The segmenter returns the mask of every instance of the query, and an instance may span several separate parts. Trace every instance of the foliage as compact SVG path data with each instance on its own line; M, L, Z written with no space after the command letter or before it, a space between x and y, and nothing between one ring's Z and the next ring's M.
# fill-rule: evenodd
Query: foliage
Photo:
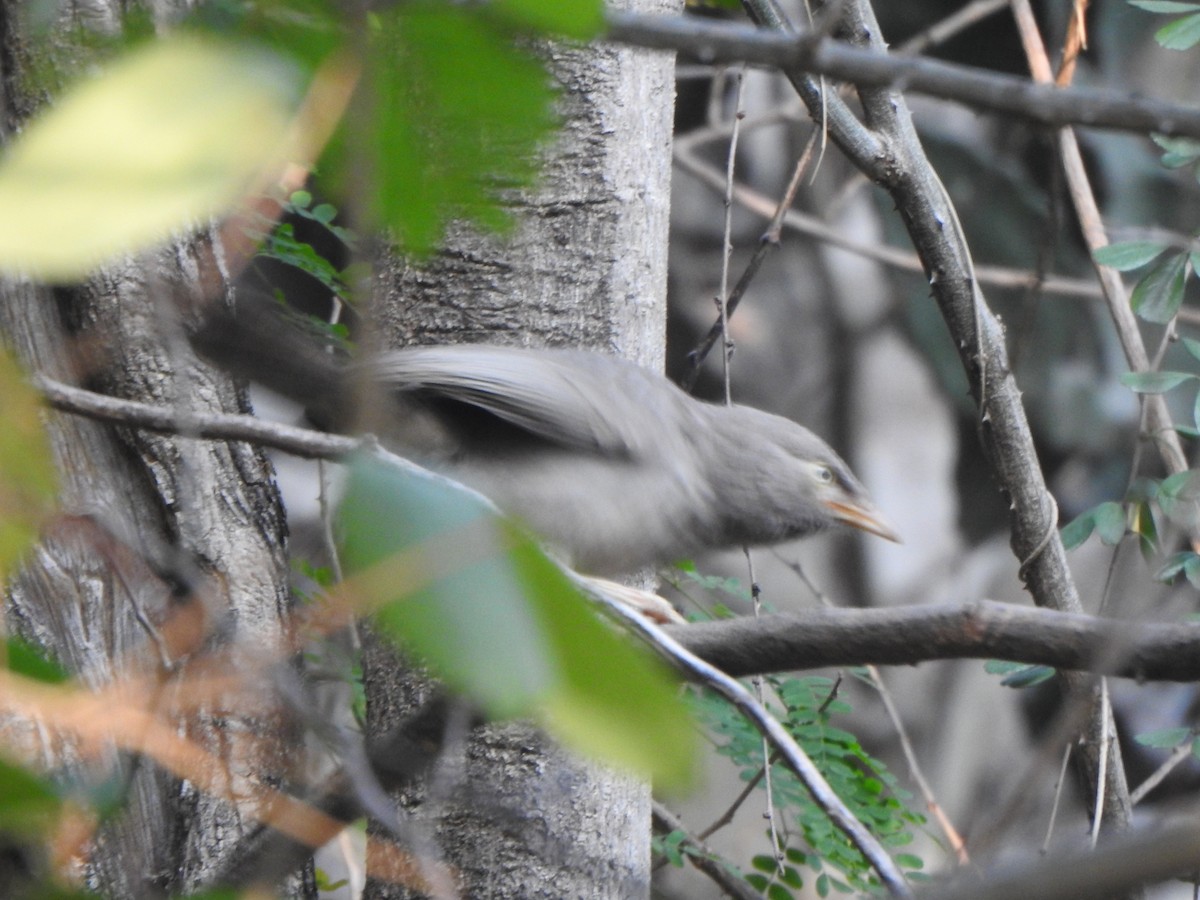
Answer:
M1164 14L1187 14L1175 20L1157 30L1155 37L1159 44L1169 50L1187 50L1200 43L1200 4L1175 0L1129 0L1130 5L1149 12Z
M884 764L867 753L852 734L832 724L833 717L850 713L849 704L831 695L834 683L828 678L816 676L800 677L773 676L763 679L784 705L774 711L855 816L888 848L905 846L913 840L912 827L921 825L925 818L905 807L910 798ZM773 761L771 777L774 803L788 823L782 863L771 856L756 857L753 864L758 871L745 877L750 883L770 897L789 897L804 884L798 865L816 874L815 887L822 896L830 889L843 892L868 890L877 883L868 862L817 806L791 770ZM708 691L692 690L692 699L697 718L718 736L718 751L740 769L743 782L756 779L763 767L763 744L760 735L724 700ZM920 858L902 853L895 857L899 865L913 870L922 867Z

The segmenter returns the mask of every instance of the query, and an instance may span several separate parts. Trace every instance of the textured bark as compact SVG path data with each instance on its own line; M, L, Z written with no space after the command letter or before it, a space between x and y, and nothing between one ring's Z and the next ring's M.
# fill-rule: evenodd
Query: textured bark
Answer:
M179 680L188 678L191 656L166 649L159 626L187 607L202 607L210 631L196 635L195 655L238 644L263 650L280 642L288 597L282 511L270 464L261 450L242 443L198 441L129 430L65 415L47 414L47 426L62 485L60 514L8 588L5 627L47 648L88 686L105 686L134 671L161 676L165 701ZM288 761L286 731L279 709L265 686L177 721L175 727L220 761L219 782L236 805L112 748L83 762L72 739L29 721L0 720L0 729L51 768L90 778L117 777L129 787L127 807L101 831L84 874L89 884L111 896L135 898L200 886L233 850L261 810L254 789L284 775ZM77 288L48 289L17 280L0 281L0 328L6 341L29 370L122 397L171 405L180 411L248 411L245 396L226 376L197 361L188 347L179 309L202 298L229 299L206 241L181 240L160 251L108 268ZM16 4L6 4L0 23L5 138L42 99L28 92L22 70L28 42L16 29ZM96 3L79 13L100 22L114 22L120 7ZM279 735L279 742L262 742L261 735Z
M546 52L561 83L564 133L547 155L542 184L513 204L518 226L509 239L496 240L458 228L436 260L419 268L395 259L383 269L380 281L385 300L377 311L391 343L478 342L582 346L618 353L650 366L662 367L665 329L666 252L673 97L673 58L658 53L608 46L571 49L555 46ZM649 786L566 754L529 726L509 725L477 729L462 748L463 775L445 797L438 784L396 799L428 827L445 859L460 872L464 897L639 897L649 893ZM428 683L402 676L393 654L370 640L365 662L370 730L379 734L420 703ZM366 891L372 898L412 897L407 887L376 881ZM677 10L678 4L657 0L637 4L645 11Z

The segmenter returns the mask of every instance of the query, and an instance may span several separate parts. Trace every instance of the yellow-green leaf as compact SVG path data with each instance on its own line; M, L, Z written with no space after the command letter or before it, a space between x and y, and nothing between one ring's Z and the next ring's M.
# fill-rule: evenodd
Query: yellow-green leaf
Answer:
M256 47L186 35L146 44L120 59L94 79L77 84L16 138L0 165L0 270L58 282L80 280L98 265L122 253L139 251L228 208L253 187L269 165L283 161L288 126L302 91L300 70L278 55Z
M4 427L0 429L0 579L6 577L11 568L33 541L44 519L51 512L56 494L56 474L42 422L40 398L28 384L16 364L7 353L0 352L0 403L4 410Z

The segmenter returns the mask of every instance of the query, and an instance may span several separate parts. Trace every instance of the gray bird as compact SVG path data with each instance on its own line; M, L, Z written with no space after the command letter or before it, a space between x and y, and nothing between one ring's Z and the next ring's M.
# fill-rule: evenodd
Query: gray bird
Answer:
M686 558L706 549L771 544L812 534L833 525L849 525L891 540L899 540L848 467L822 439L790 420L747 407L714 405L695 400L662 376L615 357L577 350L533 350L483 345L418 346L384 354L354 367L354 375L399 402L382 439L396 451L479 490L541 537L553 551L582 572L614 575Z

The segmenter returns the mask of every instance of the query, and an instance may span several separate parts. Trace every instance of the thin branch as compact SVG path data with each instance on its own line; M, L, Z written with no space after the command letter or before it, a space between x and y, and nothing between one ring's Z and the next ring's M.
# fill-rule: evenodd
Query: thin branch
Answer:
M923 264L915 253L887 245L861 242L843 234L819 219L793 208L784 213L782 225L788 229L890 267L923 275ZM1095 281L1050 275L1043 279L1033 272L996 266L977 266L976 274L979 284L1003 288L1028 290L1036 287L1043 294L1098 299L1103 295ZM675 162L712 190L721 190L722 177L717 169L702 159L695 151L695 135L689 134L675 141ZM738 183L734 190L734 199L745 209L768 220L772 217L777 202L747 186Z
M689 848L685 855L694 867L705 874L729 896L737 900L762 900L762 896L749 883L733 874L717 853L703 843L703 839L693 836L684 825L682 821L658 801L653 801L652 810L652 819L653 827L660 832L667 833L678 831L686 834L680 846Z
M1196 737L1194 733L1188 735L1187 739L1174 747L1168 757L1159 767L1131 792L1130 799L1132 804L1136 806L1180 764L1193 757Z
M934 46L940 45L959 33L1008 6L1010 0L975 0L934 25L920 32L894 48L897 53L916 55Z
M690 392L699 376L702 364L716 342L725 333L726 321L737 308L769 252L779 247L781 230L786 216L792 205L801 180L812 159L818 133L814 131L810 137L794 168L792 176L770 219L767 229L762 236L733 291L723 303L721 313L699 345L687 354L691 368L681 383L681 387ZM730 201L737 198L738 186L730 177L727 192Z
M911 775L919 790L929 813L943 833L959 865L966 865L970 863L965 841L943 806L938 800L921 767L907 729L878 667L872 665L867 667L872 685L877 691L896 732L897 737Z
M924 58L899 57L824 39L814 41L810 36L711 21L692 17L660 16L609 11L607 40L634 45L689 53L704 62L743 62L827 76L863 87L887 87L952 100L978 109L1018 116L1050 126L1075 125L1200 138L1200 109L1109 90L1077 87L1065 89L1031 83L1029 80Z
M181 415L174 409L104 395L67 385L43 376L36 376L32 380L49 405L58 410L120 425L135 427L155 432L205 439L244 441L278 449L300 457L312 459L340 459L372 445L371 439L339 436L304 428L266 421L251 415L214 413Z

